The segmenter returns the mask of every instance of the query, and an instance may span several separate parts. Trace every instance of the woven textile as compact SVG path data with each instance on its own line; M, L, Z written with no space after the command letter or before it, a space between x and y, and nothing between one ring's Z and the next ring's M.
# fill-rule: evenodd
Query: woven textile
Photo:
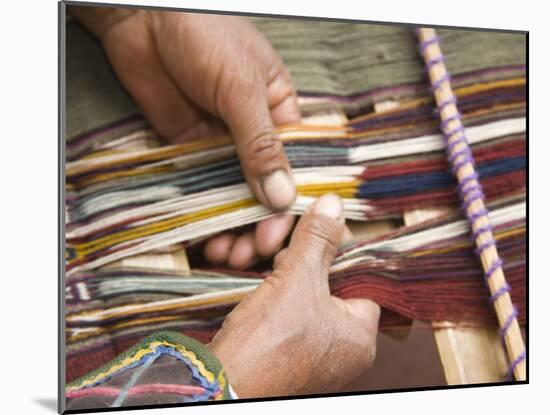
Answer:
M160 332L148 337L104 365L69 384L66 389L67 409L83 409L108 407L156 405L160 404L181 403L228 399L232 396L227 378L218 360L202 344L187 337L172 332Z
M191 245L215 233L256 222L273 214L256 203L245 184L230 136L210 138L175 146L167 145L148 125L113 75L98 44L73 21L68 24L68 83L67 200L67 377L72 380L105 363L146 336L161 330L172 330L209 342L230 309L265 278L264 274L244 273L223 269L168 271L122 267L102 268L112 262L144 252L166 252L175 242ZM252 19L281 55L294 77L304 118L303 125L279 127L277 133L284 144L298 185L298 198L290 212L299 215L322 193L332 191L343 197L346 218L357 220L399 218L412 209L443 206L459 207L456 183L448 167L433 101L411 31L402 27L267 19ZM521 322L525 323L526 231L526 118L525 41L523 35L441 30L440 34L453 84L492 217L504 267ZM333 294L343 298L371 298L383 307L381 328L399 327L412 319L453 321L468 326L495 325L481 268L468 235L468 224L457 214L414 227L407 227L368 243L359 241L342 248L331 270L330 283ZM319 124L315 117L336 108L349 118L343 126ZM391 100L389 111L374 111L374 107Z

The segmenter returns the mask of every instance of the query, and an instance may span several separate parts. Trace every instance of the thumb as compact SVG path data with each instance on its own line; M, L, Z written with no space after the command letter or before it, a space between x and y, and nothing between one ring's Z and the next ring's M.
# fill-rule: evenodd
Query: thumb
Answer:
M218 105L220 114L229 128L233 137L244 175L251 190L260 203L269 208L276 211L282 211L291 206L295 199L296 192L291 170L282 143L275 134L268 106L267 91L265 83L260 76L235 77L229 88L220 93Z
M293 234L288 248L283 258L278 263L273 275L290 276L315 281L326 284L330 265L341 243L345 228L345 224L343 216L343 205L341 199L336 194L326 194L319 198L300 219Z

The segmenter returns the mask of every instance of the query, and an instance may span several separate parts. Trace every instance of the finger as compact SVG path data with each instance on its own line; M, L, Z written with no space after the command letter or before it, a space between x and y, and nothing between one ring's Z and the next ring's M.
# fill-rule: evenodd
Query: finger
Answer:
M204 113L204 119L198 121L193 125L188 127L179 134L172 141L179 144L191 141L196 139L214 137L228 134L226 126L218 119Z
M345 227L343 215L343 207L341 199L336 194L326 194L319 198L311 208L300 219L293 234L286 254L274 273L285 277L290 276L301 278L306 278L310 281L327 282L329 267L341 242Z
M251 266L256 258L256 252L254 242L254 233L251 231L245 233L238 238L235 242L232 248L228 261L228 265L233 268L242 270L247 268Z
M225 233L220 235L215 236L209 239L205 247L204 253L207 260L213 263L220 264L226 263L229 258L230 252L231 254L231 249L236 239L236 235L229 233Z
M273 123L276 125L295 124L301 122L301 117L296 96L290 95L285 98L280 104L273 108L272 108L270 112Z
M342 243L347 243L353 241L355 238L348 226L345 226L342 238Z
M290 167L282 143L275 134L268 106L266 86L265 80L258 74L245 73L241 75L234 73L232 80L220 85L217 102L218 111L229 127L235 142L237 153L240 159L244 175L251 190L261 204L275 211L283 211L292 205L296 196L296 190Z
M287 214L283 214L261 221L256 225L255 236L255 242L256 250L260 256L267 257L273 255L281 248L284 241L290 232L294 224L295 218L293 215Z
M288 252L288 248L285 248L281 250L275 255L273 262L273 269L278 268L279 264L284 260L284 258ZM342 243L351 242L349 241L353 240L353 236L351 232L347 226L345 226L342 238Z
M301 116L296 92L294 88L290 74L287 68L280 62L276 67L277 72L273 80L269 83L267 92L271 118L274 125L281 125L299 123L301 119Z
M188 130L205 128L203 121L206 113L196 107L183 95L162 64L153 37L143 25L143 33L137 33L129 40L126 35L123 42L119 37L124 36L124 30L113 30L108 32L103 41L109 58L118 77L134 99L156 131L163 137L172 140L176 139L180 134ZM123 21L121 25L127 24Z

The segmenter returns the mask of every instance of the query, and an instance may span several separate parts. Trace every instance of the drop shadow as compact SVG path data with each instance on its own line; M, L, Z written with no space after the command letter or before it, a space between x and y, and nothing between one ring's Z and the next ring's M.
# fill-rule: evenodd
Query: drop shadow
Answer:
M57 399L49 398L35 398L34 401L41 406L55 413L57 413L58 408L57 405Z

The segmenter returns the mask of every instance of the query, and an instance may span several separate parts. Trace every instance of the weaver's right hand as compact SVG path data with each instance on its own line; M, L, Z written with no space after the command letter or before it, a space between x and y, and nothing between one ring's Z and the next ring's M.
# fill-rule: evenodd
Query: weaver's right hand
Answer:
M336 392L370 367L375 355L380 307L372 301L364 299L343 300L330 295L328 280L329 267L342 240L351 235L345 226L342 203L338 196L329 194L322 197L305 214L298 223L288 248L279 253L275 261L275 270L257 289L246 297L227 317L222 327L209 346L221 362L228 375L229 381L240 398L280 396L299 394Z

